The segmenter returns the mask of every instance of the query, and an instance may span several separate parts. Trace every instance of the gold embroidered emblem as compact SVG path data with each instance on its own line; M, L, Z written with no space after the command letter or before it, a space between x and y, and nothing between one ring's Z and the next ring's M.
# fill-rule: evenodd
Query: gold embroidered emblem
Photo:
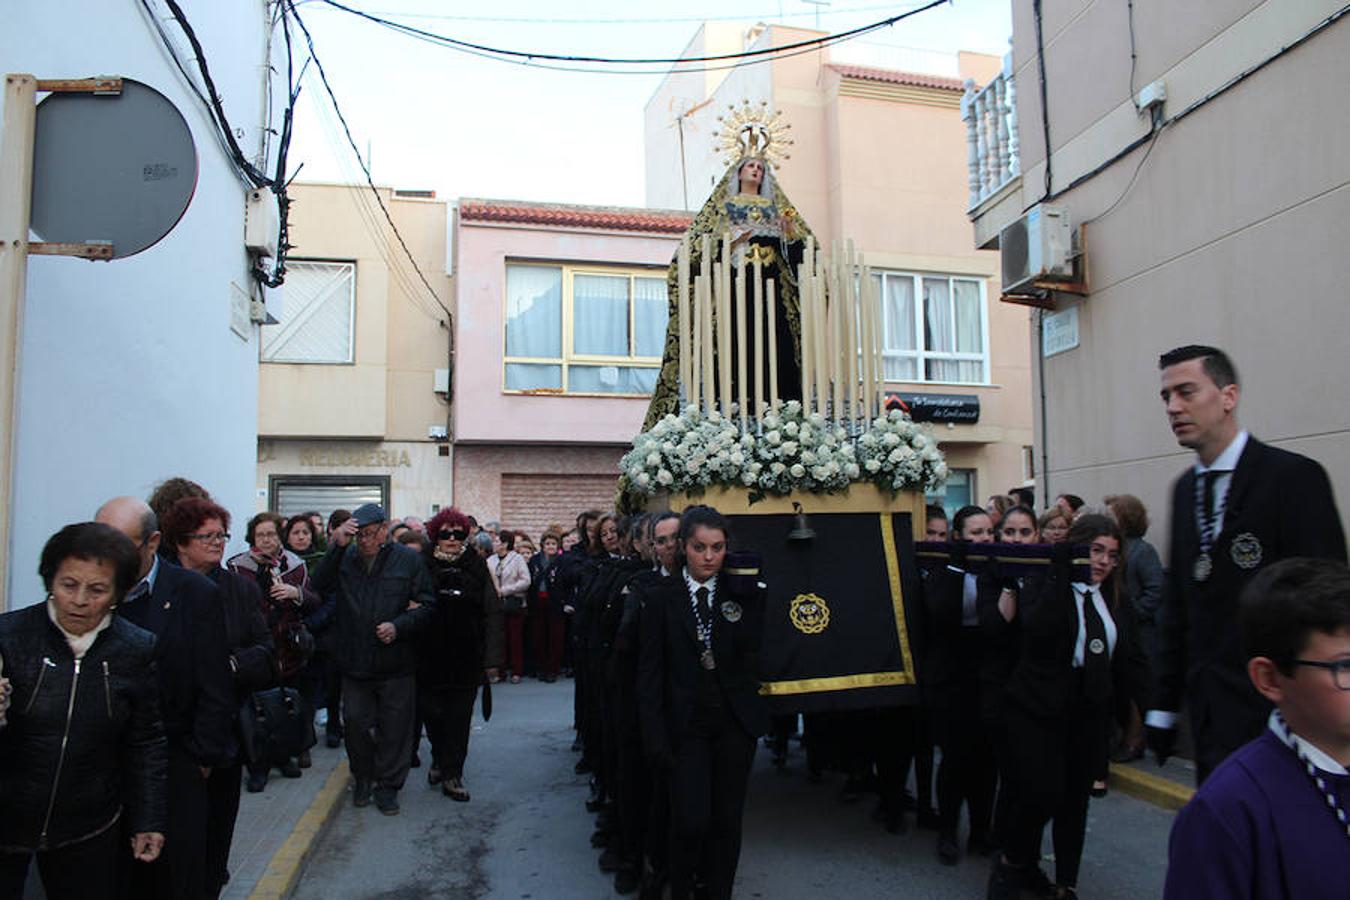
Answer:
M798 594L790 604L789 616L794 628L805 634L820 634L826 630L830 621L830 610L824 599L816 594Z

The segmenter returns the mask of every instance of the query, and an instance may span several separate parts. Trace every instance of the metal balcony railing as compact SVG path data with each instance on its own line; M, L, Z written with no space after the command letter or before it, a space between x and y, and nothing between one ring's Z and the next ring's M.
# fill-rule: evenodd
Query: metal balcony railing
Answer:
M1004 57L1003 71L982 89L977 89L973 79L966 79L960 114L967 127L969 190L969 212L973 212L982 203L1021 175L1014 80L1012 76L1011 53Z

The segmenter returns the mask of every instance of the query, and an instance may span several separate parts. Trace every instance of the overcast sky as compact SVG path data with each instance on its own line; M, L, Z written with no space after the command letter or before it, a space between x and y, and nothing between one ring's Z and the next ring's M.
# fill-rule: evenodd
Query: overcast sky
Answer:
M622 75L561 72L485 59L402 36L312 0L296 4L363 153L369 148L376 183L402 188L434 189L442 200L470 196L632 206L643 206L643 108L660 82L661 74ZM835 33L886 18L922 4L909 0L887 5L870 0L840 0L819 7L800 0L629 0L578 0L565 4L540 0L499 0L490 4L451 4L438 0L348 0L348 4L379 16L482 45L534 52L624 57L669 57L678 55L704 19L774 22L814 28ZM1009 0L956 0L858 40L946 52L964 49L1003 55L1011 32ZM302 181L354 181L362 179L311 66L297 112L291 155L293 165L303 162Z

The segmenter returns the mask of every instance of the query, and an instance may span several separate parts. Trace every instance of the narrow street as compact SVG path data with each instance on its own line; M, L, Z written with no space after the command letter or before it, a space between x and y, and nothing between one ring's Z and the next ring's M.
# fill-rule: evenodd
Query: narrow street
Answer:
M467 804L454 803L425 784L426 744L422 748L423 768L413 770L401 796L402 814L385 818L372 807L358 810L345 798L306 866L294 896L301 900L450 898L516 900L597 900L613 896L611 877L600 872L589 839L594 818L585 812L586 777L572 774L576 756L570 752L572 682L564 680L552 685L531 681L496 686L494 720L485 725L477 713L465 781L473 799ZM842 776L830 775L820 785L807 782L802 752L795 744L787 773L773 771L766 751L759 752L752 776L736 895L748 898L811 898L847 895L852 900L899 897L932 900L982 897L989 866L984 858L965 860L954 869L939 865L934 853L935 832L912 829L905 835L891 836L870 820L872 797L848 804L838 799ZM1171 813L1115 792L1092 805L1080 889L1094 900L1119 900L1160 896Z

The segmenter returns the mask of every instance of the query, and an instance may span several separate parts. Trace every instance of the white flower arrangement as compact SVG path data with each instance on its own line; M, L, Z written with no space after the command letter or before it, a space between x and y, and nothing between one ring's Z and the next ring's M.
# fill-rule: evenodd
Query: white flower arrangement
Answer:
M629 491L647 496L658 492L697 493L711 486L741 486L749 488L752 502L768 495L785 495L797 491L838 494L855 482L870 482L894 493L906 489L933 490L945 480L948 470L935 440L898 409L872 420L864 432L852 439L842 426L814 413L806 416L799 401L792 400L762 418L758 433L742 433L734 420L712 410L706 416L695 406L687 406L680 415L669 414L635 439L633 447L619 463Z

